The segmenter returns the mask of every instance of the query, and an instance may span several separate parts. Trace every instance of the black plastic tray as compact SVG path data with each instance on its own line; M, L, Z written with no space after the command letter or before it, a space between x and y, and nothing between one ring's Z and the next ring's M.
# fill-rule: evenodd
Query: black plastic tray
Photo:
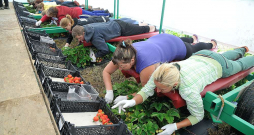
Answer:
M110 109L106 104L105 100L102 100L102 99L98 102L93 102L95 103L89 102L86 106L86 108L80 107L79 111L75 111L74 112L73 107L64 110L61 110L58 104L59 100L59 98L53 98L53 103L52 112L57 125L62 135L132 135L132 133L128 130L126 125L115 116ZM102 109L107 116L108 114L110 121L114 124L110 125L100 125L82 126L76 126L67 121L65 121L63 116L62 113L79 112L96 112L100 109ZM80 106L76 106L75 110L78 110L76 109Z

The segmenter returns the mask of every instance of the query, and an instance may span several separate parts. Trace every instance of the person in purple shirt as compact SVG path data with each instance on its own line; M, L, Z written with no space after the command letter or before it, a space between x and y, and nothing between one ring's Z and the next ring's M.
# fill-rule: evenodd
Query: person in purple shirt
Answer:
M212 39L210 43L198 42L198 38L195 34L190 38L183 37L181 38L168 34L159 34L152 37L145 41L137 42L132 44L131 40L126 40L119 43L113 55L112 61L110 61L108 65L104 68L103 73L103 78L104 82L107 92L105 96L105 100L110 104L113 100L113 93L111 81L111 74L115 72L117 69L122 70L129 70L133 68L140 76L140 80L143 87L149 79L151 75L160 64L161 63L183 60L188 58L194 53L200 50L207 49L211 49L216 48L217 44L216 40ZM118 96L113 103L116 103L122 100L126 100L128 96ZM196 43L193 45L191 44Z

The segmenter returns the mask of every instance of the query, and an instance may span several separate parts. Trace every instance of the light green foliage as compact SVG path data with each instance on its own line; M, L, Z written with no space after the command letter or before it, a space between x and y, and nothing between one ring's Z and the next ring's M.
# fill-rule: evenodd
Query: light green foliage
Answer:
M35 9L31 6L25 6L25 7L28 11L28 12L36 14L34 13L36 13L36 9Z

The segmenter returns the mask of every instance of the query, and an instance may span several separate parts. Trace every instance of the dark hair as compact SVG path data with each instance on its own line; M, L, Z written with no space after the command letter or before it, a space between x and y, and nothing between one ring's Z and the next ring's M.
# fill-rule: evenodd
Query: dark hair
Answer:
M116 49L113 54L113 57L112 62L116 65L119 61L123 61L125 63L129 63L133 57L136 58L136 53L137 53L136 49L132 46L132 41L130 40L127 40L119 42Z

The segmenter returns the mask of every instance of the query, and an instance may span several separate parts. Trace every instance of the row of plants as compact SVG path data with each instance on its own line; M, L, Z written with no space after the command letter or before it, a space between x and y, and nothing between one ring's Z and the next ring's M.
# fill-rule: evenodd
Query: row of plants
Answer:
M36 9L35 9L31 6L24 6L28 11L28 12L36 14L34 13L36 13Z
M62 53L66 56L68 57L65 59L70 61L79 68L85 68L87 66L91 66L92 62L91 63L90 52L90 48L96 53L98 50L94 47L84 47L83 45L79 45L73 48L67 47L63 47L62 49ZM110 53L106 55L101 59L107 60L111 59L113 53ZM98 60L97 62L99 62Z
M180 121L181 119L186 117L184 117L180 118L179 111L179 110L174 108L170 99L166 97L157 97L155 93L154 96L150 97L144 102L143 103L130 108L124 109L127 111L125 112L122 111L119 115L118 110L118 108L112 109L112 112L120 118L124 120L124 121L127 125L129 130L135 135L154 135L157 133L162 132L161 127L169 123L172 123L176 121ZM129 100L130 99L134 96L130 95L137 92L142 88L141 84L137 84L136 82L126 80L125 82L119 83L113 85L114 97L115 99L117 96L124 95L128 95ZM111 107L114 104L110 104Z

